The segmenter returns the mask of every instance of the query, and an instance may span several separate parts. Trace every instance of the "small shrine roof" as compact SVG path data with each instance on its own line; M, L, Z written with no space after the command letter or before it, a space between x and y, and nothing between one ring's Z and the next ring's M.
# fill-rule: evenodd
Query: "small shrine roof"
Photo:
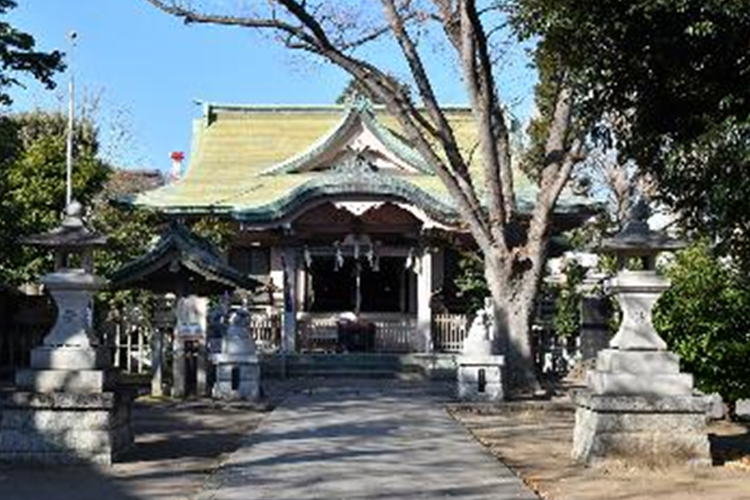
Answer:
M239 288L252 291L263 285L259 281L245 276L222 260L215 248L207 241L193 234L183 223L172 221L153 249L117 270L111 278L112 286L119 289L130 288L140 288L162 293L172 292L181 293L212 294Z

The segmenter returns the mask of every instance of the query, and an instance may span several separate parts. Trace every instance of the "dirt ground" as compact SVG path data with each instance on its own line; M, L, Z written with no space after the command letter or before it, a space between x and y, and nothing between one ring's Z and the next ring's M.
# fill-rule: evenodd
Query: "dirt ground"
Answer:
M510 467L545 500L750 500L750 425L721 421L711 423L709 429L714 466L697 468L678 466L653 468L643 465L612 463L595 467L585 467L570 459L574 414L570 404L529 402L499 406L452 406L449 410L491 453Z
M44 467L25 465L0 465L0 500L181 500L192 497L200 491L206 478L219 464L224 455L237 449L241 439L253 430L268 413L265 408L247 404L228 404L207 400L173 402L142 399L135 403L133 424L136 437L135 445L121 456L112 466Z

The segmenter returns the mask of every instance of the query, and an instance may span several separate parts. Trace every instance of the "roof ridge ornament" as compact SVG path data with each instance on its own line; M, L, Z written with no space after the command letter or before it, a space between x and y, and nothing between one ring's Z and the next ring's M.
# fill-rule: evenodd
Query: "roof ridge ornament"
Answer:
M372 176L378 175L378 169L372 162L367 160L362 154L356 154L343 160L330 169L331 174L355 176L357 177Z
M374 111L374 105L371 99L367 96L359 92L355 92L350 98L346 100L346 104L347 110L358 112L373 113Z

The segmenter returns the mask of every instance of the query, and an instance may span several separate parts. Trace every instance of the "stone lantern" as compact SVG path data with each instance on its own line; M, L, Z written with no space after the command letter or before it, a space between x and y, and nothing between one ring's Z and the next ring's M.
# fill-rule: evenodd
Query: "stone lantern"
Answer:
M650 212L644 201L635 205L623 230L618 234L602 242L601 251L617 256L619 272L610 282L610 290L622 309L622 321L608 348L598 352L595 370L588 372L586 380L587 389L575 395L577 411L572 454L574 458L587 462L610 458L634 459L656 463L671 462L710 463L709 445L705 430L705 398L693 395L693 375L679 372L679 357L671 352L655 330L652 321L652 308L669 283L655 271L656 256L663 251L672 251L683 247L684 243L659 232L650 230L647 221ZM640 270L628 270L628 262L640 261Z
M229 314L229 325L221 342L221 351L212 356L212 360L215 366L215 381L212 392L213 398L229 400L237 400L241 399L255 401L260 398L260 368L255 346L255 342L248 328L249 313L244 306L234 310Z
M55 270L41 278L42 283L50 293L57 306L57 318L52 330L43 340L43 344L31 351L31 370L17 373L16 381L18 386L27 386L43 392L66 390L89 392L101 392L106 384L104 368L109 368L109 358L91 328L91 302L93 294L107 284L106 280L93 274L93 250L106 244L106 237L90 232L84 225L81 218L81 205L74 201L67 208L65 218L60 226L50 232L26 237L25 242L38 246L52 248L55 259ZM69 371L75 371L74 377Z
M16 390L2 400L0 426L0 460L51 463L91 462L110 463L117 453L131 444L133 438L130 426L130 398L116 390L116 381L105 346L101 345L91 327L91 302L93 294L106 284L105 280L93 274L93 249L106 244L106 238L88 231L81 220L81 205L74 201L68 206L63 224L51 232L27 237L24 242L53 249L55 257L55 270L40 279L57 304L57 319L51 331L31 353L31 366L16 373Z

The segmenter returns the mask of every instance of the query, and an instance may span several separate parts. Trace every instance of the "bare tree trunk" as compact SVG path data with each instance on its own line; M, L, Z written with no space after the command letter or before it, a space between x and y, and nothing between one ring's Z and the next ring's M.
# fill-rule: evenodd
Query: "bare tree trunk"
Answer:
M510 396L532 393L540 389L532 344L531 331L537 287L528 282L534 279L530 270L514 273L512 264L503 259L498 250L494 250L485 253L485 275L494 305L496 347L500 353L505 355L505 380L506 390Z

